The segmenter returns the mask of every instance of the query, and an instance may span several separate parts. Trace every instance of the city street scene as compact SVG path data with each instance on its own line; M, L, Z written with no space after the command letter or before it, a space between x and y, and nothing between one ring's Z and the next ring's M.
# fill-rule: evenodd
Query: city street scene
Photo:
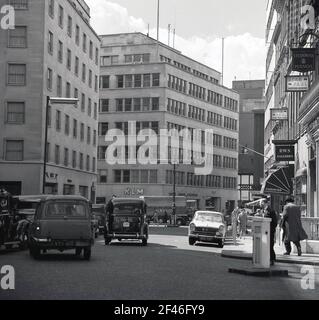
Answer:
M210 0L100 0L0 0L0 300L104 300L117 302L107 312L121 319L126 315L141 318L160 316L208 316L207 300L319 300L319 0L232 0L225 2ZM157 308L147 307L147 302L161 301ZM124 302L137 301L133 308Z

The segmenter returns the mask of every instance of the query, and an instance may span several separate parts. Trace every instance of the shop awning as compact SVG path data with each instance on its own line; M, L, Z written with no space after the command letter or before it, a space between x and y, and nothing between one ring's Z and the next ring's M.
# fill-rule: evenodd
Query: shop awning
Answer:
M262 185L261 192L263 194L277 194L288 195L292 194L293 187L292 183L293 173L293 166L285 166L287 167L282 167L277 169L268 175L268 176L265 180Z

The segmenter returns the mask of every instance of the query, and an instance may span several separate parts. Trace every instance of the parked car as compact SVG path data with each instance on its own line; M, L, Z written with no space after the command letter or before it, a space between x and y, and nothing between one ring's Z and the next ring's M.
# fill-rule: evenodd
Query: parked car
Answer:
M105 227L105 231L104 235L105 239L105 244L108 245L113 239L117 239L120 241L123 239L135 239L142 240L142 244L145 246L147 245L148 237L148 225L146 221L146 205L143 199L115 198L109 202L108 206L107 219Z
M41 254L41 252L54 249L58 250L61 252L71 249L75 249L75 255L81 255L83 249L84 259L89 260L91 256L91 247L94 243L94 238L89 203L85 198L78 196L52 196L48 195L41 198L39 205L36 210L34 220L30 226L29 235L29 247L30 255L37 260Z
M219 247L223 247L225 242L226 230L226 224L223 218L223 214L219 212L211 211L196 211L194 217L189 226L189 231L188 235L189 239L189 245L195 245L196 241L217 243Z
M104 232L105 221L106 215L106 205L104 204L93 204L91 209L92 215L94 215L97 221L97 225L99 233L99 234L103 234Z

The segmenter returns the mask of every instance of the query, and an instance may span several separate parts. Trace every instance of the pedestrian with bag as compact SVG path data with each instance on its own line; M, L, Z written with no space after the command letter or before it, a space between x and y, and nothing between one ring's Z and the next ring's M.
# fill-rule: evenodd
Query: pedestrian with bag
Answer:
M291 242L293 242L297 249L298 256L302 256L300 241L307 239L308 237L302 226L301 219L301 211L300 206L294 205L294 199L290 196L285 200L286 205L284 207L283 212L283 216L281 226L284 230L284 242L286 250L285 255L290 255L291 251Z

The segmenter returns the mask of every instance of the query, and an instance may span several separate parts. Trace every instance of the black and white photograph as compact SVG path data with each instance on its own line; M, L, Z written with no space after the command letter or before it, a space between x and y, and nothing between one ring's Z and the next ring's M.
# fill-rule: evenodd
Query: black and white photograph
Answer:
M112 319L169 317L210 319L218 307L210 304L217 301L299 301L319 299L319 0L0 0L0 301L100 301L99 307ZM237 305L238 312L250 313L249 308Z

